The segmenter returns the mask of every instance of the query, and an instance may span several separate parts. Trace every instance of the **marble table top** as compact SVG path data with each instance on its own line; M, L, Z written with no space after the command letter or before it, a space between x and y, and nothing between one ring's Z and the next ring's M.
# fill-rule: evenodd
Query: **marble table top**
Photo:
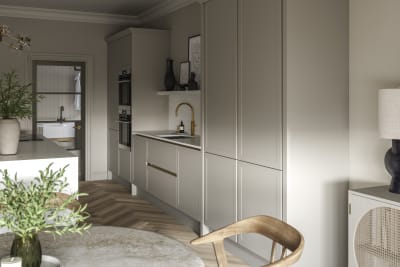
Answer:
M171 266L178 267L201 267L205 265L200 258L186 245L178 241L157 233L128 228L105 226L94 226L86 233L81 236L78 234L68 234L54 239L52 235L44 234L39 235L42 247L42 253L56 257L61 261L64 267L84 267L88 266L105 267L117 267L140 266L163 267ZM14 237L12 233L0 235L0 256L8 255Z

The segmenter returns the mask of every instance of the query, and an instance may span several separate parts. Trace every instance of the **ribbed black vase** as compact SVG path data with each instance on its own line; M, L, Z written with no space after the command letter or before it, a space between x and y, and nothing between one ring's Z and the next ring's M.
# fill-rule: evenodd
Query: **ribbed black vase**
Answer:
M385 161L385 166L387 170L392 177L392 178L390 186L389 191L393 193L400 194L400 140L392 140L392 148L388 150L385 156L384 163Z
M14 257L22 257L22 267L40 267L41 263L42 256L41 245L37 234L35 234L31 237L25 238L24 243L22 238L16 235L12 244L10 256Z
M174 75L173 68L173 60L171 59L167 59L167 67L164 81L165 89L168 91L174 90L176 82Z

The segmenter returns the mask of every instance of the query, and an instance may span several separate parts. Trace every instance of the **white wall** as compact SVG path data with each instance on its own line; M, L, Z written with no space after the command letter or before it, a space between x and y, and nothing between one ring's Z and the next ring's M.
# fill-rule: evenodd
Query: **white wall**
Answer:
M383 184L390 185L390 175L386 172L383 161L385 153L391 146L391 140L384 140L379 138L377 117L378 109L378 90L382 88L391 88L400 86L400 36L399 32L400 24L400 17L397 12L400 8L400 1L394 0L377 1L373 0L350 0L350 180L352 188L364 187Z
M148 23L146 23L145 27L149 27L163 29L168 29L170 32L171 47L170 56L174 61L174 69L175 77L179 80L179 64L184 61L188 61L188 37L200 34L201 30L201 5L198 3L194 3L172 13Z
M92 127L92 132L91 140L92 146L90 163L91 165L91 173L87 179L106 179L107 154L107 118L107 95L106 91L107 85L107 58L105 36L117 31L117 26L113 26L97 24L65 22L41 20L1 17L1 23L9 25L10 29L16 33L22 33L31 37L32 41L32 47L28 51L21 53L8 49L7 47L0 43L0 72L8 71L12 68L16 69L22 79L31 76L25 72L27 57L30 53L73 55L91 56L93 59L93 85L92 110L90 111L92 115L91 125L87 125L87 127Z
M287 188L286 218L288 222L300 230L305 238L305 247L303 255L296 266L335 267L347 267L347 198L349 157L348 156L348 0L287 0L285 36L286 40L285 55L285 69L286 83L284 91L285 118L287 127L285 136L286 144L286 160L285 173Z
M179 80L179 68L180 62L188 61L188 37L200 34L201 30L201 4L195 3L148 23L144 26L154 28L167 29L170 31L171 41L170 56L174 61L174 71L176 79ZM195 119L196 125L195 132L197 135L201 134L201 99L200 95L180 96L169 96L169 128L174 131L181 120L184 122L186 132L190 133L190 128L191 114L188 107L184 106L180 109L178 117L175 116L175 109L177 105L182 102L189 102L194 107L195 113Z

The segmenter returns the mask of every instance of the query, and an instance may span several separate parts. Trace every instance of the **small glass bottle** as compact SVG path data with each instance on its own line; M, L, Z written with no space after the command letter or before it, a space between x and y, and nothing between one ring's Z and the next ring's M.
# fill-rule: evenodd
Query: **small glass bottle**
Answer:
M179 126L179 133L184 133L185 129L184 131L184 125L182 120Z

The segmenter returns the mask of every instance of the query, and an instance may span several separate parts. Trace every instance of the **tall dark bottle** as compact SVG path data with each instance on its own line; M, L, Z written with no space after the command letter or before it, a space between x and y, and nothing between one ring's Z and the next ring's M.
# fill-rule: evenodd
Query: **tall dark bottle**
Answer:
M165 89L168 91L174 90L174 89L176 82L174 75L173 68L173 60L168 58L167 61L167 67L164 81Z

